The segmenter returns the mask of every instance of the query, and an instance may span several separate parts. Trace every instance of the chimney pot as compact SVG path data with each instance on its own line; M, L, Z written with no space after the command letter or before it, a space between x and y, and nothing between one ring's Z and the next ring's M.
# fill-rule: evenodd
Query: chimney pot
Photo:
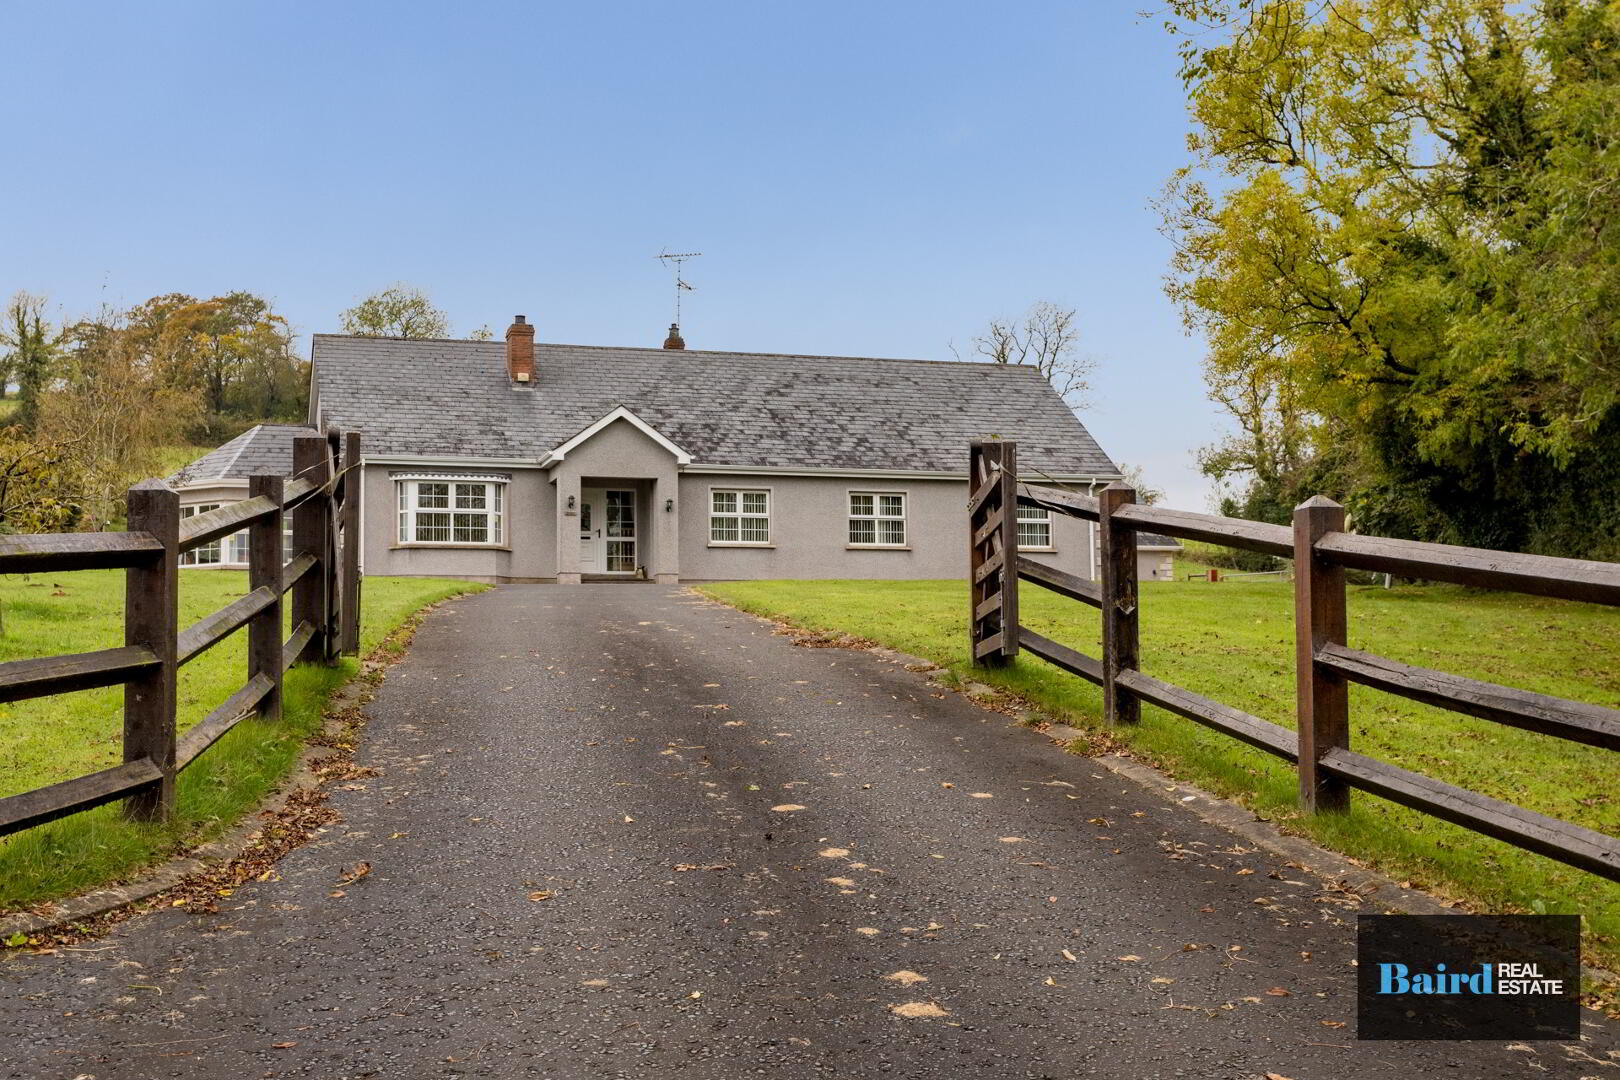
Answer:
M534 374L534 327L526 322L526 316L517 315L514 322L506 332L506 357L509 376L513 382L525 384L531 382Z
M678 324L672 323L670 326L669 332L663 344L663 348L669 350L684 350L686 345L680 333Z

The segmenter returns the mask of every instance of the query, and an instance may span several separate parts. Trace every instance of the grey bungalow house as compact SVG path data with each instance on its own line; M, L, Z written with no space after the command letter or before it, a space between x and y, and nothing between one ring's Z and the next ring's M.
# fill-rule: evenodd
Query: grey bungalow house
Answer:
M1118 479L1119 471L1040 374L1032 368L973 363L686 350L674 327L663 349L536 344L533 326L519 315L501 342L315 335L309 421L316 431L332 425L363 432L362 506L363 568L369 574L455 576L500 582L642 577L658 581L781 578L952 578L966 573L965 519L967 448L970 439L1000 437L1018 440L1021 472L1088 490ZM1091 525L1025 508L1018 523L1022 548L1073 573L1095 576ZM289 465L292 429L246 434L237 461L284 441ZM226 446L195 466L217 496L222 472L201 467Z

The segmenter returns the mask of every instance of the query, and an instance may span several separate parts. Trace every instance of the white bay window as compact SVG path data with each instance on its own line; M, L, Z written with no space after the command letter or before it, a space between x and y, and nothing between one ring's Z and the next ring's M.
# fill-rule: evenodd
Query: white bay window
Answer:
M443 476L397 478L398 543L458 546L504 546L504 478Z

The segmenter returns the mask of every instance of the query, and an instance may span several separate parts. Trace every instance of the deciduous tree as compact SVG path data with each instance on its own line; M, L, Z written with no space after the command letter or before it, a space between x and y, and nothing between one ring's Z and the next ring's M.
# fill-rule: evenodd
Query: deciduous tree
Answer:
M1521 5L1495 0L1170 0L1171 29L1183 35L1182 68L1196 125L1192 165L1174 178L1164 208L1176 248L1170 290L1190 326L1208 339L1211 391L1240 424L1237 441L1207 451L1203 464L1217 474L1303 475L1298 456L1336 455L1337 483L1363 522L1434 539L1582 553L1620 549L1620 481L1606 463L1620 451L1620 176L1620 8L1600 0L1551 0ZM1569 517L1577 500L1591 509Z
M424 292L412 286L397 284L364 299L340 315L341 326L346 333L364 336L384 336L406 338L442 338L450 336L447 315L434 306Z
M1094 361L1078 352L1079 333L1075 311L1047 301L1039 301L1017 319L994 319L983 334L974 338L972 344L976 353L992 363L1029 365L1039 370L1073 409L1085 408Z

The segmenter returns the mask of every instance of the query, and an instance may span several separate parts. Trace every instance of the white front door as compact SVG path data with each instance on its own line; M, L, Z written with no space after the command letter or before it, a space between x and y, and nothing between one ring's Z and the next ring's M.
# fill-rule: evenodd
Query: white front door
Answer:
M580 571L589 574L611 573L633 574L638 567L636 505L636 492L632 489L603 489L583 488L581 495L581 510L579 518Z
M581 507L578 519L580 550L580 572L589 574L603 572L603 552L602 531L604 492L599 489L583 489L581 495Z

